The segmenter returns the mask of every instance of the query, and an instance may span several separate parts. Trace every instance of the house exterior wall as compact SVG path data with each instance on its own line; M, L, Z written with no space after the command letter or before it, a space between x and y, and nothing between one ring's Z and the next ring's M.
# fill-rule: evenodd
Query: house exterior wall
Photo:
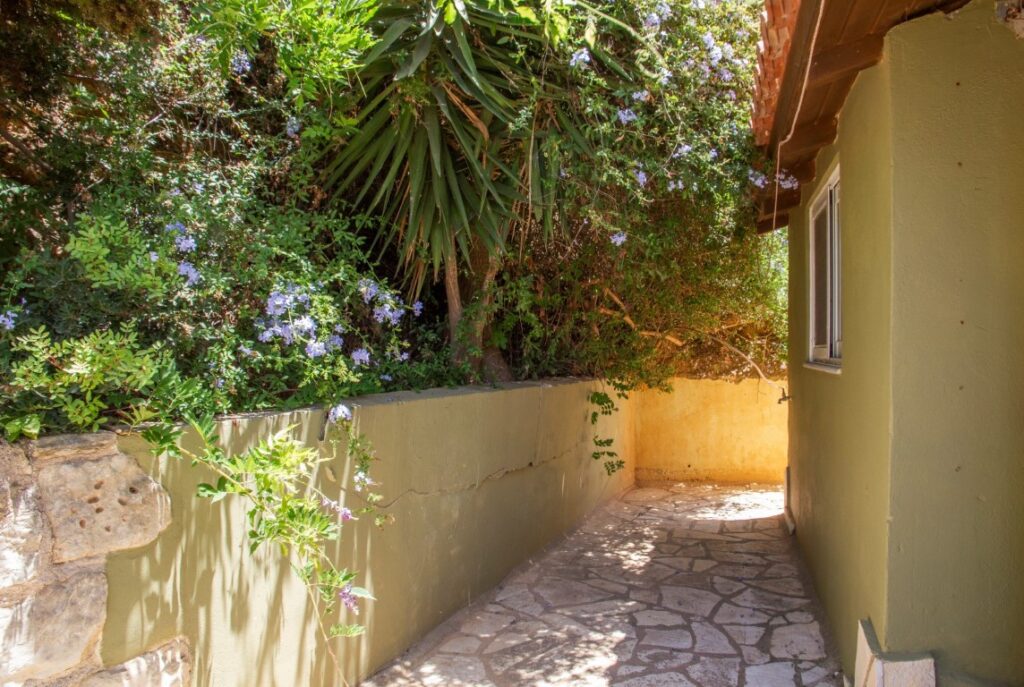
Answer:
M860 73L842 111L837 142L817 157L819 186L837 157L841 165L844 359L840 376L806 368L808 313L807 211L817 189L805 189L801 208L791 215L791 388L790 431L791 499L798 535L838 641L845 670L852 671L857 618L870 618L885 653L932 652L942 687L1024 684L1024 470L1024 307L1024 193L1024 139L1019 132L1024 105L1024 42L998 21L994 0L977 0L953 15L934 14L899 25L888 34L883 62Z
M747 379L737 382L714 380L676 378L671 381L672 393L649 390L632 394L636 404L636 478L638 482L677 481L707 481L723 483L781 483L784 479L787 456L787 404L778 402L780 390L761 380Z
M934 651L941 685L974 684L959 675L1001 684L1024 685L1024 387L1024 195L1024 134L1024 42L997 20L993 1L976 1L950 18L935 14L900 26L890 32L887 58L891 72L894 179L893 280L893 442L888 619L884 642L889 651Z
M849 95L841 117L837 141L817 156L818 183L804 192L802 207L790 214L790 414L789 418L790 506L797 524L797 535L840 648L843 664L852 673L858 620L870 617L881 637L887 618L886 578L887 574L891 412L891 240L892 212L890 86L887 66L883 64L862 72ZM808 207L837 162L841 163L841 189L843 361L841 375L805 367L809 354L809 304Z

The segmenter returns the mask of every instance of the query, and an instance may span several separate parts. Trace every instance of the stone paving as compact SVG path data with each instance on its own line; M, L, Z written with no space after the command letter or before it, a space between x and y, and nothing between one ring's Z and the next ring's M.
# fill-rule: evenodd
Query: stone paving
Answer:
M581 527L533 561L512 573L500 586L446 622L398 660L362 684L366 687L488 686L673 687L838 687L842 682L821 613L782 518L782 492L777 488L673 484L633 490L590 515Z

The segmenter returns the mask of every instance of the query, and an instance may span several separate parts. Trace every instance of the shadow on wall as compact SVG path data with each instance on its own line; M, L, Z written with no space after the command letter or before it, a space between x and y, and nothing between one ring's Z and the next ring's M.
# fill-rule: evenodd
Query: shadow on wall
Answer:
M335 549L338 560L361 572L357 583L370 589L379 601L362 604L362 616L341 619L367 625L366 636L335 642L346 678L355 681L395 656L445 618L500 581L513 568L579 522L585 513L632 484L633 464L610 479L591 457L593 431L615 438L615 446L625 457L634 454L631 405L591 427L587 394L598 385L586 381L512 385L500 390L444 390L355 400L356 420L382 460L370 470L398 524L376 529L367 518L347 525ZM248 553L243 504L230 498L215 504L194 497L198 483L211 480L208 471L177 460L151 458L141 440L126 437L120 445L164 484L172 499L172 525L151 545L112 556L108 563L110 594L101 654L106 665L119 662L179 634L192 643L197 686L332 685L339 683L304 586L276 550ZM317 486L354 509L362 505L350 489L351 466L344 455L344 440L319 442L324 412L308 410L223 420L219 433L231 451L241 451L273 432L292 427L292 435L330 458L318 468Z

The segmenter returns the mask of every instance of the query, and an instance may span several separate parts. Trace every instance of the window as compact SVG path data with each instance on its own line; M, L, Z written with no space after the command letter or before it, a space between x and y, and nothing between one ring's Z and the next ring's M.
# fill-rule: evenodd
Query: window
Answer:
M839 367L842 355L841 286L840 193L839 172L837 168L810 207L810 361Z

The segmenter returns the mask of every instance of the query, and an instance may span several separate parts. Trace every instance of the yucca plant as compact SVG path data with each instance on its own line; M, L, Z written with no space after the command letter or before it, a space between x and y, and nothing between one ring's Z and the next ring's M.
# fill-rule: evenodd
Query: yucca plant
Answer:
M391 228L387 240L397 248L411 292L417 292L428 277L437 278L443 270L449 311L449 323L457 358L468 359L467 350L479 347L484 322L475 321L460 334L464 298L459 285L460 266L468 267L470 299L486 292L512 235L538 230L550 235L558 224L556 192L561 156L589 152L572 95L570 64L554 55L557 44L568 25L567 6L529 2L517 3L483 0L409 1L387 2L375 15L379 39L358 70L353 118L356 131L332 149L324 167L324 186L358 207L387 217Z

